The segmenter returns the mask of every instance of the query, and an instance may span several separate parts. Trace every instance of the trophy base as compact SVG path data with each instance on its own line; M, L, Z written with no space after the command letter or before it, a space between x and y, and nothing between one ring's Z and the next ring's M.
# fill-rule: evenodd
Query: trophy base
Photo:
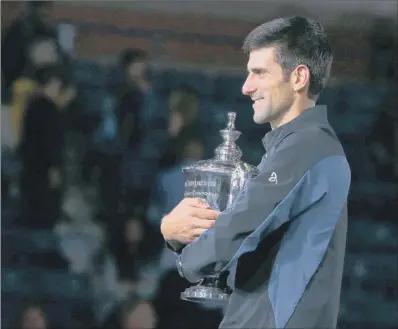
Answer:
M203 303L223 304L229 301L231 290L226 284L223 279L216 275L208 277L204 278L198 285L188 288L181 294L181 299L192 302Z
M186 289L185 291L181 293L181 299L192 302L201 303L209 302L214 303L218 303L222 304L228 302L230 295L228 292L223 289L218 288L214 287L199 286L195 286Z

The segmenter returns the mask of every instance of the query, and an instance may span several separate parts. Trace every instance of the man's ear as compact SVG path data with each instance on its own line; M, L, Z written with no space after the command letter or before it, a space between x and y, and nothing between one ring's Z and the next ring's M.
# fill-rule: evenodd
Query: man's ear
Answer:
M310 81L310 72L309 68L305 65L300 65L295 68L291 75L291 81L293 86L293 90L297 92L309 87Z

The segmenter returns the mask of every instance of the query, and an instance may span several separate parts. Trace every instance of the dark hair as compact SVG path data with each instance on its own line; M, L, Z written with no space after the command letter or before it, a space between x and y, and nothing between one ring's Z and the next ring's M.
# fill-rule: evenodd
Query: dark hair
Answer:
M276 62L280 64L286 76L292 72L299 65L303 65L307 66L310 72L310 83L308 93L308 97L315 100L325 87L329 76L333 57L332 50L324 30L320 23L314 20L298 16L291 17L279 18L265 23L254 29L246 38L244 42L243 49L245 53L265 47L276 47Z
M139 61L148 59L148 55L144 50L140 49L129 48L129 49L124 50L120 55L120 61L121 65L125 68L131 64L136 62Z
M177 87L170 90L168 97L170 101L173 96L177 99L177 101L172 108L170 108L171 111L175 111L181 114L185 122L189 122L193 121L197 116L198 109L200 100L199 99L199 95L196 89L185 85L181 85Z
M169 90L169 96L174 92L179 91L179 92L188 94L198 97L198 93L197 89L186 84L180 84L170 89Z
M28 46L28 47L32 47L41 43L47 42L51 42L55 44L55 46L57 42L56 37L52 36L47 36L43 35L45 36L36 36L30 40L29 39Z

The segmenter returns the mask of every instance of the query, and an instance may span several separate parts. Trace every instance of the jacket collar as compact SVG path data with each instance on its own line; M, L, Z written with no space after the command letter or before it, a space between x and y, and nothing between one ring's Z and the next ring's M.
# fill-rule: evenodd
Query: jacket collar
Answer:
M273 153L278 143L288 135L295 131L304 129L307 127L312 127L318 125L329 125L327 118L327 107L323 105L318 105L308 109L291 121L267 133L263 139L262 138L263 145L267 153Z

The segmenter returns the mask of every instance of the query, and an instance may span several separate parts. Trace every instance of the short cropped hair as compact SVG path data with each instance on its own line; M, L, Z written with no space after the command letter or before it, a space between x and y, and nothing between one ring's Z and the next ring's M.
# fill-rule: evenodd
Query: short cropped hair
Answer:
M131 48L124 50L120 55L120 62L123 67L126 68L131 64L140 61L146 60L150 57L149 56L144 50L140 49L132 48Z
M321 24L314 20L298 16L274 19L259 26L249 33L244 42L243 47L244 52L246 53L266 47L276 47L276 61L282 68L285 75L289 75L298 65L303 65L307 66L310 72L310 83L308 93L308 97L315 100L325 87L329 77L333 58L332 50L324 30Z

